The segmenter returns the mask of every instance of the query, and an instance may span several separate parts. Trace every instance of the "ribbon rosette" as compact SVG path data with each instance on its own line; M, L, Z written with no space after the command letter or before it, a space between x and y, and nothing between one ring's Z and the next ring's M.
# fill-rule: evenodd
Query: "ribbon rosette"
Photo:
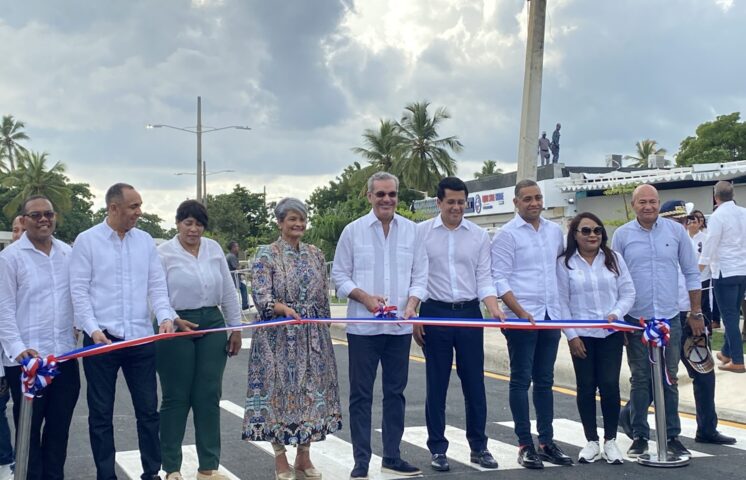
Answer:
M377 311L375 311L375 318L380 319L398 319L397 305L388 306L380 305Z
M28 398L34 398L37 394L51 383L54 377L60 373L57 366L57 361L53 355L50 355L45 358L39 357L26 357L21 362L22 370L21 381L23 394Z
M670 325L667 319L653 319L645 324L642 339L643 343L660 348L664 348L669 344L670 336Z

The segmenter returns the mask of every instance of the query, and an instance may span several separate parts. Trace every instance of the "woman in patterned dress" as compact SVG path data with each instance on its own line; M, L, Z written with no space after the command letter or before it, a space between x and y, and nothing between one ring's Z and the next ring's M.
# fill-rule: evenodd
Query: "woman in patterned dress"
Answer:
M341 428L341 410L339 398L336 362L328 326L323 324L305 324L257 328L252 339L248 370L248 388L242 438L248 441L271 441L275 454L276 479L291 480L296 478L321 479L322 475L313 465L310 459L310 442L324 440L327 434L335 432ZM324 255L317 247L300 242L306 228L307 210L303 203L293 198L285 198L277 204L275 214L281 234L280 238L270 245L259 247L253 264L251 285L252 293L261 321L279 317L308 318L330 318L330 313ZM298 447L294 468L290 467L285 454L285 445L294 445Z

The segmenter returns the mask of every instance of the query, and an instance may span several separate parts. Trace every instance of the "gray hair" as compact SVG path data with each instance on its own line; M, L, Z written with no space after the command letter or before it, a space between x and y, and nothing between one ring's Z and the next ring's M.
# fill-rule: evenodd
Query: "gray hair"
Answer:
M731 201L734 197L734 189L732 183L728 181L718 181L714 187L714 194L716 198L723 202Z
M277 221L280 222L284 221L289 212L293 211L299 213L305 219L307 219L307 206L301 201L292 197L288 197L279 201L274 209L274 213Z
M394 175L390 173L384 171L380 171L375 173L368 179L367 184L367 192L371 193L373 189L373 183L376 181L386 181L393 180L395 183L398 192L399 186L399 179Z

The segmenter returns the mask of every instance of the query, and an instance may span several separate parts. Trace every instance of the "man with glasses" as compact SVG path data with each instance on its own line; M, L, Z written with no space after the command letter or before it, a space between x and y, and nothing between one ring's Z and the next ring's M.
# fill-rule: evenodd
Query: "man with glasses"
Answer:
M153 237L135 226L141 214L142 199L132 185L117 183L106 191L107 218L101 223L79 234L73 247L70 271L70 283L76 326L84 332L84 346L104 344L145 337L153 334L152 310L161 333L172 332L176 314L170 306L164 270ZM98 480L116 480L113 417L117 376L121 368L127 383L135 412L142 467L142 480L157 478L161 463L157 393L155 343L150 343L85 358L83 362L87 383L88 417L90 439Z
M513 201L518 214L500 230L493 240L491 248L492 274L497 293L508 309L507 317L526 319L530 321L561 319L561 310L556 273L557 257L562 253L564 242L562 231L558 225L542 218L543 196L540 187L535 181L526 179L518 182L515 187ZM509 404L515 425L514 429L519 443L518 463L527 469L543 469L543 460L558 465L572 465L574 461L553 441L553 392L554 370L561 333L559 329L525 330L504 329L510 360ZM529 409L528 390L532 383L539 444L538 454L532 439Z
M20 362L31 357L58 356L75 348L75 337L73 331L73 312L69 284L70 247L52 236L56 227L56 216L51 202L44 196L31 196L23 202L22 210L25 235L0 253L0 339L5 355L7 377L14 403L13 414L17 431L22 395ZM57 365L60 373L33 401L33 412L31 422L27 480L63 478L67 450L69 429L80 390L80 380L77 360L70 360Z
M417 233L416 224L396 214L399 182L397 177L387 172L377 172L370 177L367 184L367 198L372 207L371 212L347 225L343 231L336 249L332 274L339 298L349 298L347 316L353 318L372 318L388 306L397 310L391 314L406 319L416 316L416 308L427 293L428 260ZM408 359L412 335L412 325L371 322L347 325L347 336L349 343L350 427L355 465L351 473L351 479L367 479L371 454L371 421L373 390L379 362L382 370L383 410L382 429L383 451L382 471L403 476L421 475L421 471L400 457L400 444L404 429L405 400L404 393L408 378Z
M457 177L446 177L439 182L436 202L440 212L438 216L418 225L427 254L429 275L427 299L420 308L423 317L483 319L479 301L484 302L492 318L506 319L499 306L490 271L490 240L486 231L463 217L468 193L467 185ZM499 465L487 448L487 438L485 431L487 412L484 378L484 328L415 325L413 334L416 342L422 347L426 360L426 402L425 409L428 434L427 446L432 455L431 466L435 471L449 471L450 467L446 454L449 443L445 436L446 400L455 350L457 371L464 395L466 422L466 437L471 449L470 461L484 468L496 469Z
M680 224L659 219L660 203L657 190L652 185L641 185L634 190L631 204L637 218L617 228L612 240L612 249L621 254L628 267L635 286L636 295L635 302L625 320L636 325L643 319L668 319L670 324L670 344L680 346L682 337L682 324L679 317L680 309L678 297L681 270L689 297L691 309L685 321L695 337L704 334L704 316L701 310L701 287L696 253L685 229ZM647 345L642 344L642 331L627 333L627 358L631 373L630 412L633 442L626 455L636 457L647 452L650 430L647 418L647 410L651 403L651 375ZM678 398L677 375L680 358L680 348L666 348L665 353L665 363L672 385L664 384L665 409L667 429L668 451L675 456L691 456L678 437L682 431L678 414Z

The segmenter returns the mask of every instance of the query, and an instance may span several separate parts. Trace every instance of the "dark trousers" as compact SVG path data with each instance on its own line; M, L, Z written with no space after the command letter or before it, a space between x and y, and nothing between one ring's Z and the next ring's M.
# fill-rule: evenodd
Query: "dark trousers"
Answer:
M242 282L239 282L239 287L241 300L242 310L246 310L249 309L248 295L247 288L246 284Z
M720 311L723 325L725 330L724 335L724 344L721 351L724 356L731 358L734 364L744 365L744 359L743 345L739 326L741 302L744 298L744 294L746 291L746 276L739 276L723 277L713 279L714 291Z
M64 468L67 452L69 430L80 389L80 377L77 359L58 364L59 374L33 401L33 411L31 420L27 480L56 480L64 478ZM12 409L17 433L21 401L28 401L23 399L20 380L21 366L6 367L6 374L14 404Z
M515 430L520 446L532 445L529 409L528 390L533 381L533 401L536 417L539 443L545 445L553 441L553 391L554 369L560 337L560 330L518 330L504 329L503 333L506 336L510 361L509 403L515 426Z
M222 392L222 382L227 356L226 347L227 337L225 332L216 332L197 337L182 337L156 342L157 367L162 389L162 402L160 412L160 433L163 469L167 473L180 472L182 463L182 446L189 410L193 412L197 453L200 471L218 470L221 450L220 427L220 400ZM218 328L225 325L224 319L218 307L205 307L198 309L177 311L178 317L199 324L199 329Z
M466 437L472 451L479 452L487 448L487 438L485 433L486 417L486 400L484 380L484 345L483 328L424 326L425 342L424 352L426 360L426 404L425 409L428 434L427 446L432 454L445 454L448 447L448 441L445 436L446 418L446 400L455 349L457 373L461 381L466 415ZM449 304L429 301L422 304L420 314L424 317L447 318L482 318L478 299L455 309Z
M719 324L721 319L719 310L713 289L710 288L712 284L712 280L708 279L708 280L701 282L702 287L701 300L701 305L704 316L711 321Z
M596 414L596 391L600 393L605 440L615 439L619 421L620 390L619 381L621 368L624 337L623 332L616 332L604 338L588 337L578 337L583 341L586 351L586 358L582 359L572 356L573 364L576 378L577 392L576 402L587 441L598 441Z
M682 328L681 344L682 348L681 353L682 361L692 382L696 413L697 431L697 436L711 437L717 434L718 417L715 408L715 390L716 380L714 371L707 373L701 373L694 370L685 358L683 347L686 338L692 334L691 330L687 324L687 318L688 312L681 312L680 317ZM709 318L705 315L705 324L708 329L711 322Z
M156 373L156 349L153 343L84 358L83 362L87 383L87 396L89 415L89 432L92 451L97 471L97 480L113 480L117 478L115 472L115 451L113 421L113 415L118 371L122 370L129 390L135 413L141 462L143 470L142 479L149 479L158 474L161 464L161 455L159 437L159 422ZM92 344L92 339L86 334L84 338L84 347ZM106 334L113 342L122 340L110 336Z
M371 434L373 389L379 362L382 370L383 412L382 425L383 457L389 459L400 459L400 444L404 429L405 401L404 392L408 379L408 369L411 334L399 335L356 335L348 333L349 351L350 411L350 428L355 464L368 465L371 457Z
M0 466L9 465L14 462L14 454L9 426L6 414L6 408L7 404L10 399L10 393L7 382L5 377L0 377Z

